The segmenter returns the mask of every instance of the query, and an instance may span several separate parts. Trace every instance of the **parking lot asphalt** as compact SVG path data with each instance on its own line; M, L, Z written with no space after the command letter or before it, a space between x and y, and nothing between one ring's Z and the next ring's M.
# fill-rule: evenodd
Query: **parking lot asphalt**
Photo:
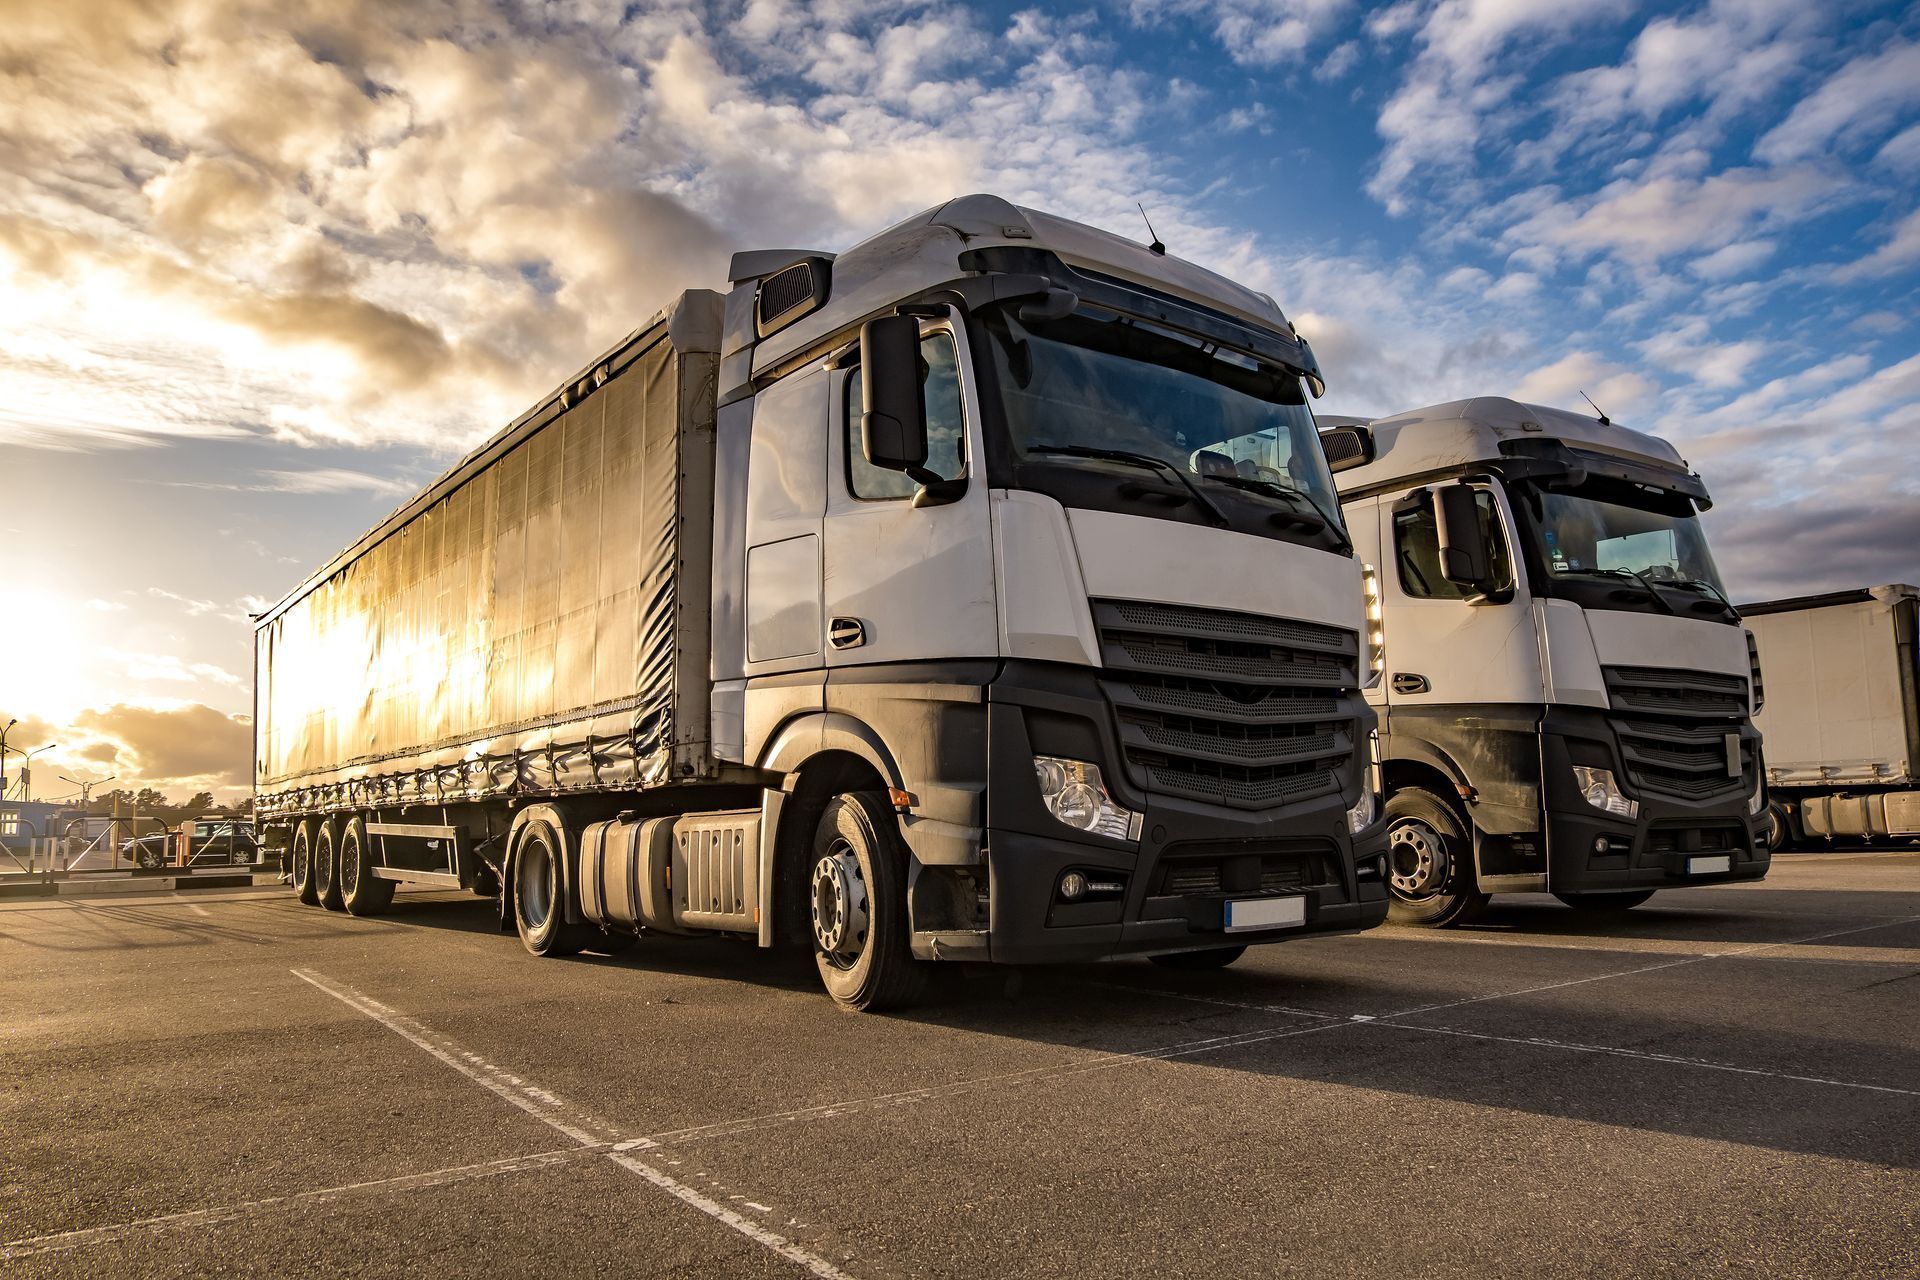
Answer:
M0 904L0 1266L5 1275L1034 1276L1920 1274L1920 852L1782 855L1765 883L1670 892L1626 916L1575 913L1544 897L1502 898L1480 926L1437 933L1397 928L1258 949L1222 974L1177 974L1142 963L949 975L926 1006L901 1016L847 1016L820 994L809 966L727 941L647 939L623 956L535 961L474 897L403 892L383 919L334 915L273 889Z

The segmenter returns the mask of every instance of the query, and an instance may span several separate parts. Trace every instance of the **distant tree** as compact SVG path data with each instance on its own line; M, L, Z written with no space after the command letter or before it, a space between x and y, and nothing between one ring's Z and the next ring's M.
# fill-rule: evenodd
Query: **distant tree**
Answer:
M142 814L158 814L162 811L173 808L172 803L164 794L152 788L144 787L138 791L133 800L134 807Z
M216 808L213 795L210 791L201 791L191 796L180 808L182 817L196 817L204 815Z

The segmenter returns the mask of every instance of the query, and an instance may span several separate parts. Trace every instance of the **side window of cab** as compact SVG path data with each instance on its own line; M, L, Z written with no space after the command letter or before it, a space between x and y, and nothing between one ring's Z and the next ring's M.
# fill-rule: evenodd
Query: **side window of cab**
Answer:
M1423 491L1395 505L1393 513L1394 547L1400 585L1406 596L1415 599L1464 599L1473 594L1469 589L1446 579L1440 569L1437 522L1432 494ZM1496 582L1512 582L1510 561L1493 495L1483 488L1475 492L1475 503L1481 526L1492 550L1490 563Z
M936 331L921 338L923 392L928 424L928 448L927 469L942 479L956 479L965 474L963 402L954 341L950 333ZM855 366L848 372L845 397L846 412L843 423L848 491L854 497L866 500L887 500L911 498L919 486L904 473L878 468L867 461L862 444L860 422L863 409L863 394L859 366Z

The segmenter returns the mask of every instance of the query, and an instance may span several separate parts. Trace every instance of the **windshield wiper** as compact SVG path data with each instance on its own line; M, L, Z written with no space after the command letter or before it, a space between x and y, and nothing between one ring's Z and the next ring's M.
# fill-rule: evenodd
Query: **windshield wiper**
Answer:
M1192 481L1183 471L1165 460L1146 453L1081 445L1063 445L1042 443L1025 446L1026 453L1104 459L1145 467L1171 475L1211 517L1214 522L1223 527L1231 527L1231 521Z
M1212 474L1200 476L1205 480L1280 499L1311 512L1319 527L1311 531L1331 530L1349 553L1352 549L1352 544L1339 523L1308 493L1277 481L1237 475Z
M1679 616L1679 612L1659 591L1652 581L1640 571L1622 568L1597 569L1574 571L1592 576L1615 577L1627 577L1637 582L1644 590L1646 594L1658 604L1663 611L1673 616Z
M1671 585L1698 589L1708 594L1723 607L1728 614L1735 618L1739 617L1738 609L1720 588L1705 580L1689 578L1677 578L1672 581Z

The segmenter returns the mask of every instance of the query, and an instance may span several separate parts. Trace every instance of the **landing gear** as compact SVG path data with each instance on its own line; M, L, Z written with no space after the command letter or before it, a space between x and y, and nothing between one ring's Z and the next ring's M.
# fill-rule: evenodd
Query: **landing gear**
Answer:
M1437 927L1470 921L1484 911L1489 896L1479 891L1474 873L1471 838L1462 819L1442 798L1421 788L1406 788L1392 793L1385 806L1388 818L1389 918L1396 923Z
M816 965L825 988L839 1006L850 1011L875 1011L909 1004L920 995L926 980L925 965L913 959L909 945L905 887L906 857L893 814L882 794L859 792L836 796L827 806L814 835L808 885L808 899Z

